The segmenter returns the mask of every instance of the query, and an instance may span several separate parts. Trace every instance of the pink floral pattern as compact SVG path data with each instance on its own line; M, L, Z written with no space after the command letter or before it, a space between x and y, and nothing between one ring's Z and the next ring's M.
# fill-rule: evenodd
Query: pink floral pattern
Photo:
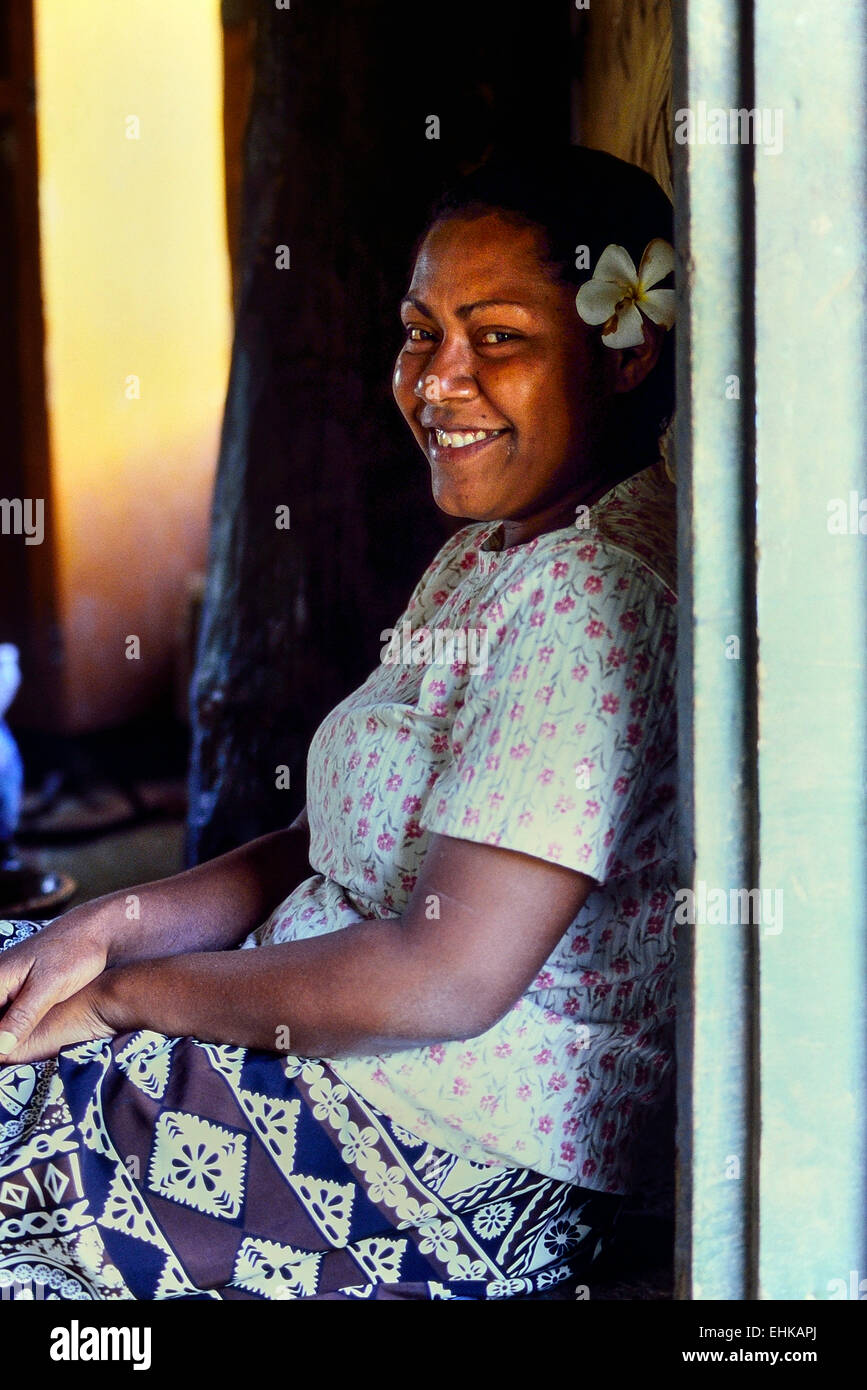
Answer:
M468 525L445 544L418 584L396 627L485 628L488 666L383 664L324 720L311 744L307 775L312 867L316 870L244 945L252 946L335 931L363 918L400 915L412 891L431 832L499 845L580 870L599 883L527 992L496 1026L475 1040L408 1049L385 1056L332 1059L334 1071L406 1129L473 1161L519 1163L546 1175L614 1193L629 1190L635 1125L670 1084L673 1045L676 744L674 689L676 620L671 486L657 467L613 490L592 509L588 527L551 532L521 546L502 549L499 524Z

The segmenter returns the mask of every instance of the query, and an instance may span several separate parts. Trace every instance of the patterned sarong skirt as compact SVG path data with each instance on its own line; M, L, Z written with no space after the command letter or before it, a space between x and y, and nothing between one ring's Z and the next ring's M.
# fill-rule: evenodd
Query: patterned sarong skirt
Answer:
M522 1168L473 1164L408 1133L339 1079L325 1062L142 1031L65 1048L56 1059L34 1064L0 1065L0 1299L136 1300L401 1298L416 1299L529 1297L582 1284L613 1230L622 1199L553 1180ZM0 950L33 933L42 923L0 922Z

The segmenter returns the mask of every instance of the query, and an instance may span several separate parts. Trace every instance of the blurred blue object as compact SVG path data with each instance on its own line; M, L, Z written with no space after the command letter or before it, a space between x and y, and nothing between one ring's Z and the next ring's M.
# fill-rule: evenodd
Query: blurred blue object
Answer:
M18 659L18 650L13 644L1 643L0 648L0 867L10 856L10 844L17 828L20 814L23 789L23 765L17 744L3 717L17 692L21 680Z

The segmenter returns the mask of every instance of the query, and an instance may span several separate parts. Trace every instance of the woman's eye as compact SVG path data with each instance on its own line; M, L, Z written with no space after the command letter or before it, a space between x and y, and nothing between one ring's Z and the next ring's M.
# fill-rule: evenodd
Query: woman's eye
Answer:
M416 344L423 343L433 340L434 335L430 331L415 325L405 325L405 338L407 343L412 343Z
M485 345L496 345L517 339L520 335L506 330L490 330L482 335L481 342Z

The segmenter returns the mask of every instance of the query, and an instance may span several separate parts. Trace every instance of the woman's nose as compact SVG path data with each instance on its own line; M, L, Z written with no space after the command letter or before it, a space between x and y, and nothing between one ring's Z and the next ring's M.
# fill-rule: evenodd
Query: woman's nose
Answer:
M427 361L424 373L419 379L415 388L415 395L429 401L452 399L468 399L478 393L468 353L459 346L450 346L442 343Z

